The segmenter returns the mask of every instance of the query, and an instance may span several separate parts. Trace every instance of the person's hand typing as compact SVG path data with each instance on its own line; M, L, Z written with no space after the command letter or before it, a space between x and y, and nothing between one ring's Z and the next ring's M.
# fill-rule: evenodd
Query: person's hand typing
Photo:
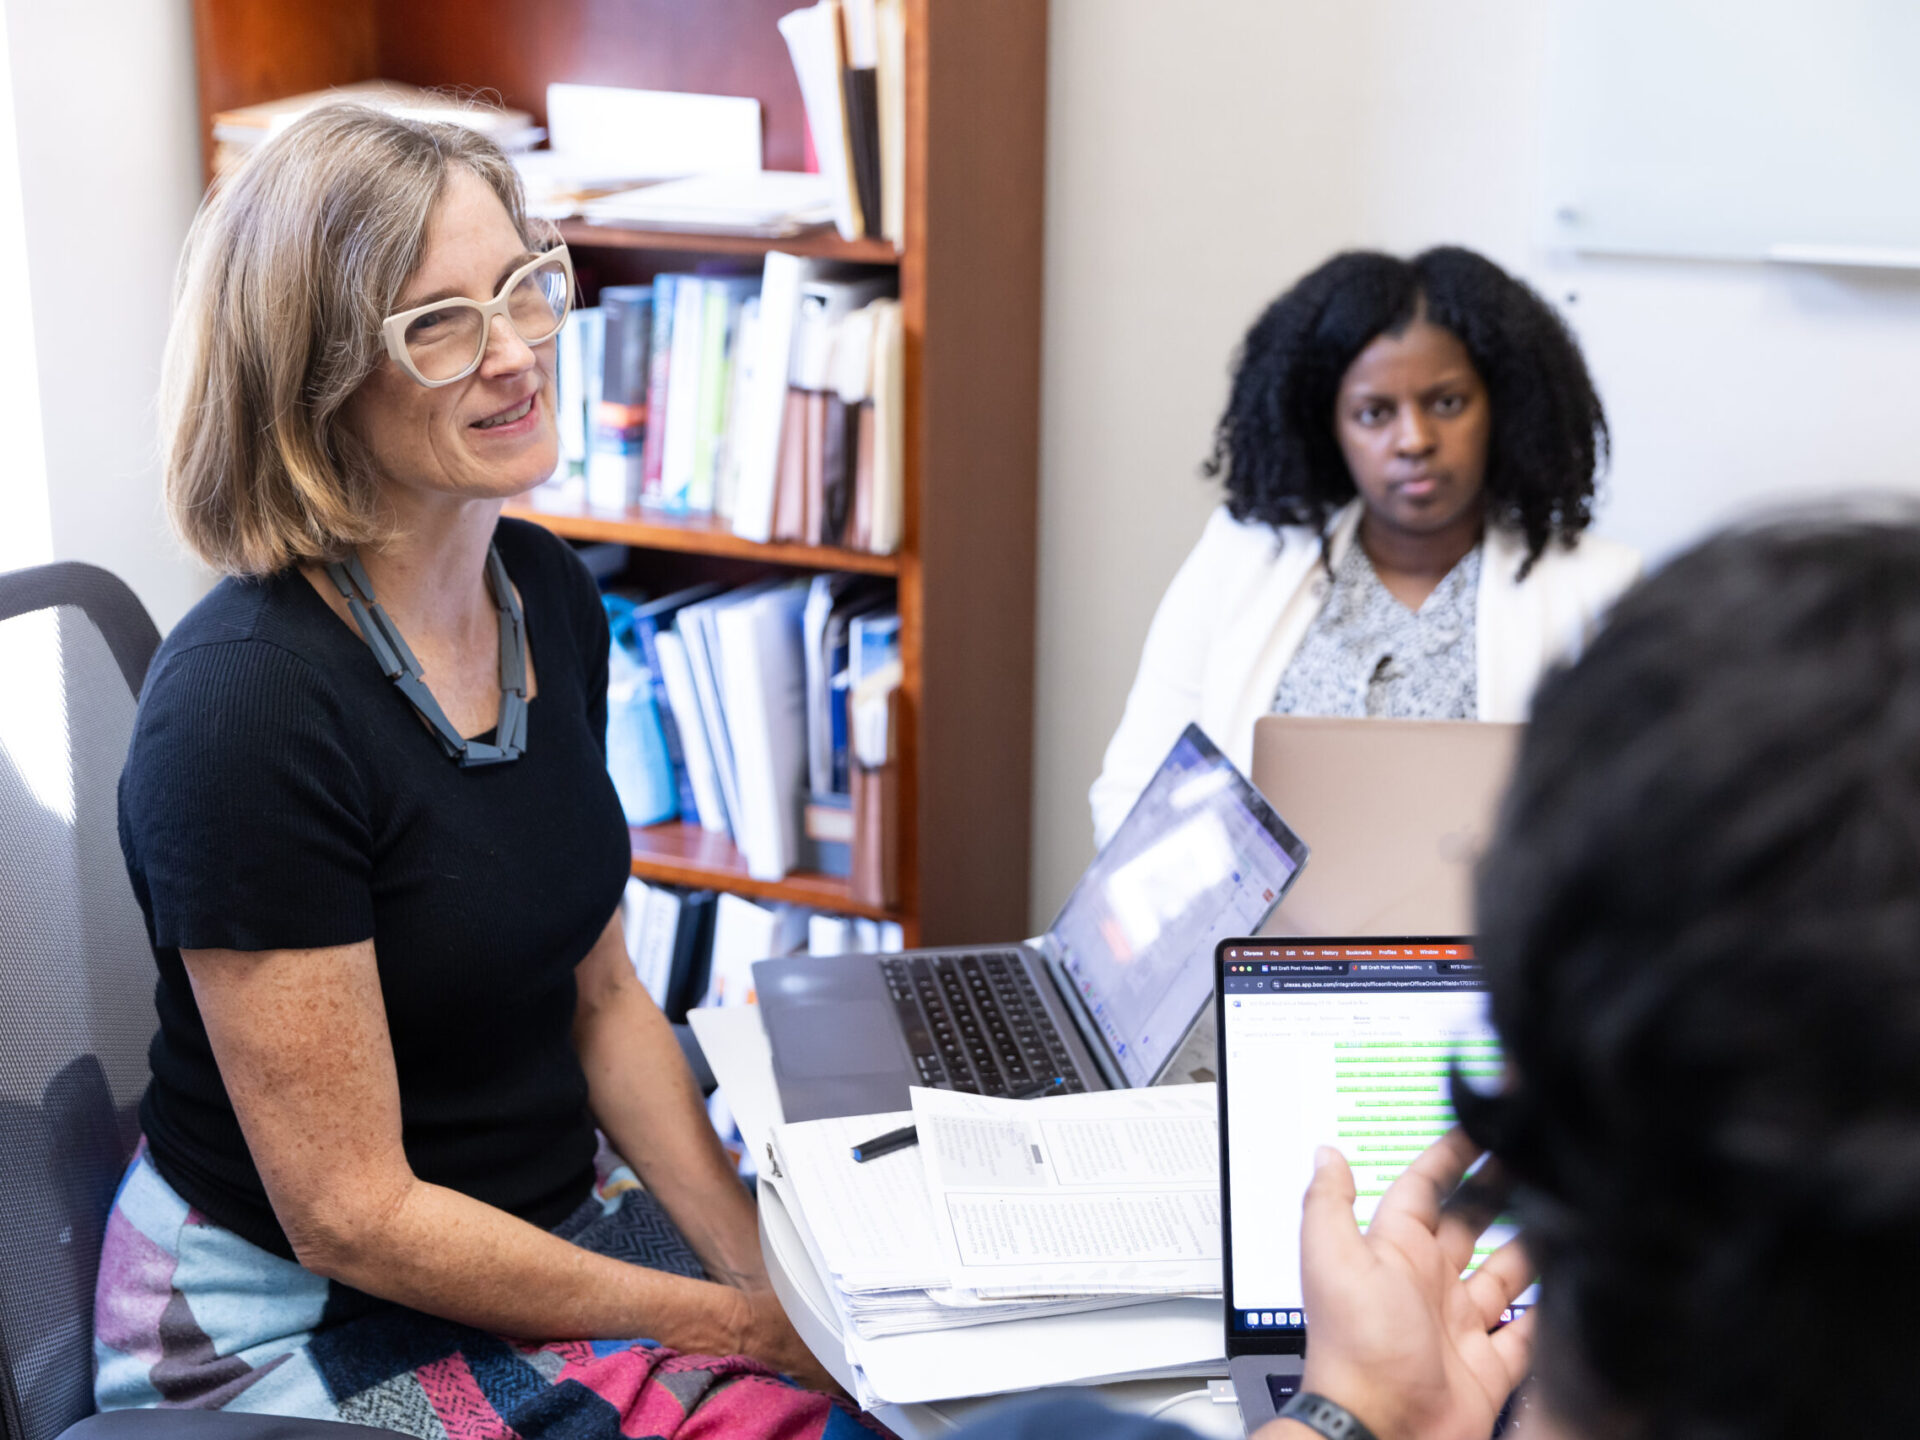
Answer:
M1507 1188L1493 1163L1461 1182L1480 1152L1457 1127L1425 1151L1389 1188L1364 1234L1354 1218L1355 1182L1344 1156L1322 1147L1303 1206L1302 1263L1309 1338L1302 1388L1346 1407L1382 1440L1486 1440L1507 1398L1529 1370L1533 1332L1532 1313L1504 1326L1499 1318L1531 1281L1533 1270L1517 1239L1500 1247L1470 1277L1461 1278L1480 1235L1501 1211ZM1312 1433L1289 1420L1265 1427L1259 1440L1289 1440Z

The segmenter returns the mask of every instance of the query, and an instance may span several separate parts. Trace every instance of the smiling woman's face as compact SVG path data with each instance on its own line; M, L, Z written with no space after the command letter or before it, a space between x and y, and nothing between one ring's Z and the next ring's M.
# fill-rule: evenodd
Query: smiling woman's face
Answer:
M1435 534L1478 517L1492 423L1487 391L1462 342L1450 332L1417 317L1399 333L1378 335L1347 368L1336 397L1334 423L1336 438L1372 523L1410 536Z
M367 446L386 485L404 490L473 499L505 499L521 494L548 478L558 459L553 399L555 340L530 348L512 330L503 316L494 318L480 368L458 382L435 389L418 384L388 356L345 405L342 419ZM438 297L462 296L482 302L493 299L503 279L531 258L505 207L488 184L462 166L455 166L428 220L422 260L393 307L396 314Z

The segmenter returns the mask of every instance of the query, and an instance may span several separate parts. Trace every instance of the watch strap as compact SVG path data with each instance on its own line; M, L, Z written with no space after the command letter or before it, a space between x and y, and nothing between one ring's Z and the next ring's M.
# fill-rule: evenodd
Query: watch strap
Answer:
M1379 1440L1362 1421L1343 1406L1318 1394L1303 1391L1293 1395L1278 1412L1277 1418L1294 1420L1329 1440Z

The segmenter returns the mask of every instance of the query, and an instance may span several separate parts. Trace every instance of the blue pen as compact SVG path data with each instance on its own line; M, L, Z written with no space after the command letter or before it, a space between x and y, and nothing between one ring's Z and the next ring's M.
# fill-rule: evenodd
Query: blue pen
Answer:
M851 1155L855 1162L862 1163L917 1143L917 1131L915 1126L907 1126L883 1134L851 1147ZM1066 1083L1063 1077L1057 1076L1011 1093L1007 1098L1022 1100L1039 1098L1065 1089Z

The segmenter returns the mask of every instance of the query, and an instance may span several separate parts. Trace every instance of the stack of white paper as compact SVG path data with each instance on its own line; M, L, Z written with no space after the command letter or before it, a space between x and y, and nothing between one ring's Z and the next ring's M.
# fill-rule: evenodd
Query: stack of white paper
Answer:
M826 185L817 173L755 171L746 173L705 174L622 192L587 201L582 208L587 218L601 224L770 237L790 236L832 218Z
M590 200L647 182L713 174L758 173L762 164L760 103L748 98L557 83L547 88L548 150L514 156L524 185L529 213L553 220L579 214Z
M1102 1296L1091 1306L1084 1297L1036 1296L999 1301L948 1287L942 1249L918 1157L910 1147L861 1164L852 1160L851 1147L877 1134L913 1122L909 1111L890 1115L829 1119L779 1127L774 1143L777 1162L794 1189L809 1244L824 1277L831 1282L845 1322L862 1339L942 1329L1136 1302L1133 1295Z
M912 1092L913 1114L945 1272L951 1287L991 1297L1125 1293L1220 1294L1222 1253L1215 1089L1210 1085L1181 1085L1088 1093L1029 1103L916 1087Z
M914 1111L777 1126L770 1145L775 1182L832 1300L865 1403L906 1402L1009 1388L1006 1370L1036 1344L1065 1341L1047 1322L1103 1310L1095 1332L1146 1347L1157 1333L1167 1348L1155 1358L1111 1365L1102 1345L1067 1346L1023 1376L1022 1386L1081 1382L1136 1368L1205 1366L1218 1360L1220 1259L1216 1168L1207 1172L1216 1193L1209 1212L1202 1172L1217 1162L1212 1087L1184 1086L1019 1102L915 1089ZM923 1143L861 1163L852 1160L853 1145L909 1123L918 1124ZM964 1337L990 1370L935 1364L916 1336L935 1344Z

